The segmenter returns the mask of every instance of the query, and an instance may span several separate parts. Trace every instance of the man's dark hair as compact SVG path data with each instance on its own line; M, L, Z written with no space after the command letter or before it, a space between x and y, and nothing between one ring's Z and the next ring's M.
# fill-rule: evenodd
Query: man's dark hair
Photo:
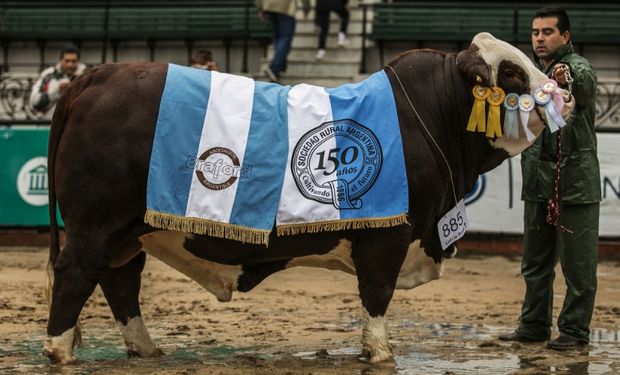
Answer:
M543 7L538 10L534 16L533 19L537 18L541 18L556 17L558 21L557 22L557 26L559 30L560 34L562 34L567 31L570 32L570 23L569 18L565 10L560 8L554 7Z
M79 49L76 45L72 44L67 44L69 45L64 46L61 51L60 54L60 59L63 59L65 54L69 53L70 54L76 54L79 60L80 57L80 53Z

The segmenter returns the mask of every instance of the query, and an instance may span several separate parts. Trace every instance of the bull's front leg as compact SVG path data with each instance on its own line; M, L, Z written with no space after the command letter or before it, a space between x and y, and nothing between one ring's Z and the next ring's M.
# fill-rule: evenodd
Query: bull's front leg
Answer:
M394 291L399 272L407 252L410 227L406 225L393 228L384 229L366 230L361 235L353 249L352 256L355 265L358 281L358 287L363 309L362 330L362 338L363 354L371 364L392 359L392 354L389 344L385 316L386 311Z

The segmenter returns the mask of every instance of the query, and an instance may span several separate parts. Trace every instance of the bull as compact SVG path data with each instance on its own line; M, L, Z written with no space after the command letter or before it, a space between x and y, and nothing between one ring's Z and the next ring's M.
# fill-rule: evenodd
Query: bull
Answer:
M49 317L43 352L54 362L65 364L76 361L72 350L79 339L78 320L81 309L97 285L101 288L119 326L130 355L149 357L163 354L152 341L142 320L138 296L146 253L153 255L196 281L222 301L230 300L233 291L247 292L272 273L300 265L342 270L357 276L363 316L362 339L363 353L371 363L389 360L392 356L384 317L395 288L409 289L441 277L443 260L453 254L453 245L444 250L439 242L437 221L472 188L478 176L527 148L534 141L520 132L518 138L488 137L483 133L465 131L474 99L473 85L499 86L506 92L521 94L529 93L547 78L518 49L485 33L476 35L468 48L456 54L427 49L405 52L387 64L385 70L393 90L404 151L409 195L408 222L393 227L338 230L280 236L271 233L268 247L221 238L157 229L144 223L148 169L160 100L167 73L167 65L158 63L128 63L97 66L75 80L60 99L53 117L49 146L49 183L51 242L48 272L53 279ZM545 112L537 108L526 124L534 136L538 136L545 125ZM56 203L65 222L66 244L60 252L56 213ZM566 91L561 91L565 104L563 114L567 116L574 102Z

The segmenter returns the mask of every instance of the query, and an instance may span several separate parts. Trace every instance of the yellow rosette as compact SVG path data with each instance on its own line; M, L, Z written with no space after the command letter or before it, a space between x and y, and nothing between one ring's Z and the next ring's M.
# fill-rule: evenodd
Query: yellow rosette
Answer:
M477 130L479 132L485 132L486 128L485 113L485 104L486 100L491 93L491 90L487 87L476 85L472 91L475 99L470 116L467 127L467 131L474 132Z
M505 92L501 88L496 86L491 88L489 94L486 99L490 105L489 109L486 132L486 136L489 138L502 137L502 132L500 120L500 106L503 102L506 96Z

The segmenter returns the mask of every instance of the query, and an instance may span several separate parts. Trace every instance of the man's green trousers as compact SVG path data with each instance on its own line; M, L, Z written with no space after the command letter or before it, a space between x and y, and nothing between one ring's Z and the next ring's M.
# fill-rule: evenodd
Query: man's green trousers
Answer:
M557 324L560 332L582 342L589 342L589 327L592 316L597 285L596 273L598 253L599 203L571 205L564 204L559 221L569 231L564 231L546 223L547 203L525 201L524 216L524 234L522 270L526 285L526 291L517 332L525 337L533 339L548 339L551 333L553 310L553 284L555 276L554 268L559 259L566 282L567 290Z

